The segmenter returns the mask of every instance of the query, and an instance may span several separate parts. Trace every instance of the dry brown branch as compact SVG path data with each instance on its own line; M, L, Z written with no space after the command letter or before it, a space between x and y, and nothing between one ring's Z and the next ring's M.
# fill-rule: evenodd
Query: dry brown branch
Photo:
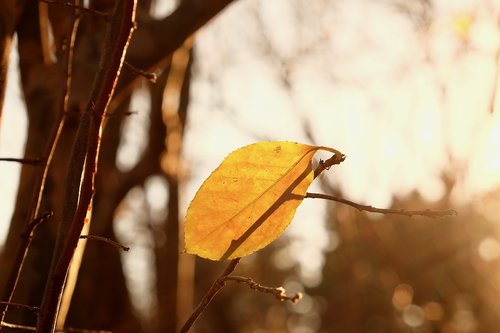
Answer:
M235 269L241 258L236 258L231 260L217 280L214 282L208 291L204 296L196 308L180 330L180 333L187 333L197 319L203 312L212 300L216 295L225 285L225 278L231 274Z
M259 292L268 293L274 295L278 300L283 301L289 301L293 303L297 303L302 297L302 293L297 293L291 297L287 295L285 289L282 287L270 287L264 286L256 282L252 279L248 277L236 276L229 275L224 278L224 282L229 281L233 281L247 284L251 289Z
M0 158L0 161L3 162L15 162L23 164L37 166L41 164L41 160L40 159L32 158Z
M31 326L22 325L9 323L4 321L0 321L0 329L6 327L4 328L9 328L14 330L27 331L36 331L36 328Z
M156 83L158 78L156 73L144 71L144 70L137 68L129 63L130 62L125 61L124 64L125 65L131 70L137 74L144 77L145 78L149 81L153 83Z
M81 234L80 239L87 239L101 241L107 243L125 251L129 251L130 249L130 247L125 246L117 242L105 237L92 235L82 235Z
M4 320L6 313L8 309L9 303L12 299L14 291L18 281L21 270L27 254L27 251L31 242L34 231L40 224L48 220L53 214L53 212L49 212L43 214L32 221L26 225L25 229L21 235L21 241L14 264L9 276L3 295L3 297L6 301L1 303L0 310L0 322Z
M51 218L53 216L53 212L51 211L49 212L43 213L42 215L36 218L28 224L25 230L22 234L21 236L26 239L32 238L33 232L37 227L37 226Z
M328 200L337 202L345 204L355 208L361 211L384 214L394 214L408 216L422 216L435 218L438 217L442 217L446 216L457 215L456 211L451 209L443 210L432 210L428 209L424 210L415 210L393 209L388 209L378 208L371 206L359 204L349 200L335 196L331 195L317 193L313 193L307 192L304 198L315 198Z
M176 50L190 37L199 29L221 12L232 3L237 1L233 0L216 0L210 1L188 0L183 0L175 10L168 16L160 20L149 20L139 21L138 28L134 38L131 43L130 51L127 55L127 61L149 72L154 72L158 69L163 69L168 64L168 60L172 53ZM136 75L128 75L125 73L120 80L120 84L121 88L115 97L110 107L111 112L129 96L139 82ZM150 40L155 45L153 53L144 48L142 42L140 42L145 39Z
M47 286L44 295L37 326L37 333L54 333L58 310L68 269L80 236L84 223L94 192L94 183L100 147L100 140L104 115L113 95L129 42L135 23L135 16L136 0L118 0L115 4L112 18L109 22L100 63L86 111L83 115L77 132L69 165L66 188L68 193L74 195L66 199L71 201L77 198L77 205L69 226L61 223L55 255L55 264L51 269ZM73 210L70 206L69 211Z
M39 311L39 307L31 306L23 304L11 302L0 301L0 304L18 308L22 309L26 309L33 312L38 313Z
M23 232L23 239L18 249L16 258L10 271L6 286L3 295L3 299L11 300L18 282L31 242L34 231L37 225L51 217L53 213L43 215L39 218L35 218L39 213L47 177L56 148L65 122L72 80L72 68L74 48L77 33L80 20L79 12L75 11L72 21L65 60L65 84L61 101L59 119L58 123L52 130L45 152L45 158L42 166L36 176L35 192L32 199L31 210L29 216L29 220ZM0 321L4 321L7 307L1 309Z

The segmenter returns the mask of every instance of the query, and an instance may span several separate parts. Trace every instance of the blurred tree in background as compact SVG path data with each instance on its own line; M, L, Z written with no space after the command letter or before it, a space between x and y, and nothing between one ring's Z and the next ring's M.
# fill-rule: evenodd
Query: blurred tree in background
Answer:
M439 220L370 215L339 204L312 206L313 212L326 207L326 214L307 217L311 209L298 217L311 225L295 229L260 252L243 259L237 272L268 286L284 286L288 293L303 292L304 298L297 304L280 303L270 295L257 293L242 285L228 284L202 315L193 330L197 332L346 332L433 332L448 333L497 332L500 315L500 245L498 241L498 171L473 163L483 155L500 157L499 145L479 146L498 139L497 76L500 42L498 1L464 1L446 5L441 1L248 1L183 1L138 0L137 24L115 94L107 113L93 201L93 215L86 234L105 237L131 247L130 253L96 240L81 241L78 253L83 255L77 279L69 278L70 301L63 301L60 327L147 333L177 331L225 265L182 254L182 217L191 194L222 155L245 143L265 139L287 139L337 147L347 154L351 163L316 180L321 190L364 202L409 209L458 207L459 217ZM110 13L114 0L88 0L79 4L96 12L81 12L67 5L32 0L0 1L0 49L2 56L0 88L8 96L13 82L6 82L11 51L18 51L20 84L26 109L27 129L24 157L43 161L37 165L22 164L16 202L10 224L0 255L0 292L6 289L25 224L47 211L55 214L37 228L12 301L19 303L40 306L65 201L64 187L73 139L98 66L107 20L96 13ZM46 182L38 215L33 215L43 165L61 118L64 124ZM76 14L80 19L76 36L69 104L64 108L67 53ZM36 314L10 306L4 321L35 326ZM480 196L472 196L467 174L472 169L484 186ZM139 70L158 73L154 84L139 74ZM2 119L0 132L16 126ZM160 6L168 9L163 17L157 12ZM209 26L193 34L221 12ZM465 104L458 98L471 95ZM300 235L311 234L305 242ZM20 108L3 112L22 112Z

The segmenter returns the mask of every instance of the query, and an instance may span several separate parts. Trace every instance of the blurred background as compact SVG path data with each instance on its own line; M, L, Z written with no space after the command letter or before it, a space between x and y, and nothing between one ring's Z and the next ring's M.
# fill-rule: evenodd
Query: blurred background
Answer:
M500 119L498 75L500 68L500 0L239 0L230 5L172 54L155 84L137 79L129 96L118 89L104 135L100 169L90 233L116 239L132 249L124 253L106 244L88 241L66 323L70 326L119 332L170 332L182 324L225 265L182 254L182 222L186 208L200 184L230 151L261 140L292 141L333 147L347 155L346 161L317 178L310 191L338 195L357 202L383 208L458 210L458 217L436 219L367 214L353 208L316 199L305 199L285 234L262 251L243 259L235 272L269 286L283 286L290 295L300 291L305 297L297 304L281 303L269 295L254 292L245 285L227 285L193 327L195 332L294 332L374 333L379 332L459 333L500 332ZM42 156L43 135L55 123L50 100L34 103L43 89L54 89L60 81L43 72L58 64L58 30L55 17L66 17L72 10L48 7L54 60L34 60L27 56L29 38L38 39L44 33L37 28L41 11L32 4L23 24L34 27L18 31L10 57L8 83L0 130L0 157ZM0 166L0 241L3 245L0 260L0 286L9 266L22 223L32 184L29 168L2 162ZM34 305L39 304L55 230L50 223L38 231L14 300ZM72 108L80 109L91 81L82 84L99 55L86 50L99 47L99 20L83 16L76 47ZM179 5L169 0L139 1L139 29L134 35L130 52L131 64L142 65L141 56L156 47L146 28L170 16ZM57 210L70 140L63 140L46 189L45 210ZM7 318L33 324L33 316L12 308ZM111 8L112 0L83 3L101 9ZM69 118L65 127L69 139L74 131L76 121Z

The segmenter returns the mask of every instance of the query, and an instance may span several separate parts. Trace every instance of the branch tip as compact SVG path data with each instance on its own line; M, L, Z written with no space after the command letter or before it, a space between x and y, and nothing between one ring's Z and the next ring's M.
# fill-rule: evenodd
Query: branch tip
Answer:
M0 304L6 306L16 307L17 308L24 309L37 313L39 312L40 308L35 306L31 306L19 303L3 301L0 301Z
M7 162L15 162L23 164L37 166L41 164L42 162L42 160L38 158L0 158L0 161Z
M334 165L337 165L341 163L345 160L346 157L347 156L341 153L337 154L338 153L334 153L329 159L325 160L320 159L318 165L314 171L314 178L317 178L323 171L328 170Z
M230 276L223 277L223 282L230 281L234 281L240 283L245 283L253 290L274 295L279 301L289 301L295 304L302 299L302 294L299 292L292 296L287 296L286 291L283 287L272 287L264 286L258 283L251 278L247 277L237 276Z
M148 72L138 68L126 61L124 61L124 65L125 65L131 70L135 73L145 78L149 81L153 83L156 83L158 77L156 73L152 72ZM135 26L134 29L136 28Z
M120 249L125 251L129 251L130 249L130 247L125 246L117 242L105 237L92 235L82 235L81 234L80 239L85 239L101 241L107 243L116 247Z

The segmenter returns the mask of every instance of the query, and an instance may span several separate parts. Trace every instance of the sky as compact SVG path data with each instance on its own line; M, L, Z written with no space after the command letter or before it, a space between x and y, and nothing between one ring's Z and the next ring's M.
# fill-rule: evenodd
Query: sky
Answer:
M333 147L347 155L346 161L326 172L323 178L349 200L381 207L389 207L395 196L402 198L416 192L429 203L441 199L445 190L442 176L451 176L457 181L451 196L456 207L473 202L480 202L500 185L500 110L496 84L500 43L499 26L500 0L434 0L432 12L426 16L418 1L339 0L335 1L277 0L239 0L196 34L194 72L184 154L185 163L190 176L184 190L183 201L184 211L200 184L229 152L247 144L264 140L293 141ZM304 200L287 232L291 242L283 256L295 259L302 264L304 276L314 282L322 263L320 254L335 242L324 233L325 203L318 200ZM16 62L14 53L9 73L9 82L0 133L0 156L22 157L26 120L15 70ZM19 168L14 164L0 163L0 244L4 236L12 209ZM133 150L140 151L140 140L130 140L120 155L124 165ZM139 90L134 97L135 109L145 108L147 96ZM172 8L168 2L159 0L157 16L163 15ZM162 185L150 187L162 194ZM318 184L313 184L311 191L320 191ZM136 126L137 134L145 130L142 126ZM489 216L498 223L498 214ZM400 9L405 6L413 16ZM135 198L142 200L141 194L135 193Z

